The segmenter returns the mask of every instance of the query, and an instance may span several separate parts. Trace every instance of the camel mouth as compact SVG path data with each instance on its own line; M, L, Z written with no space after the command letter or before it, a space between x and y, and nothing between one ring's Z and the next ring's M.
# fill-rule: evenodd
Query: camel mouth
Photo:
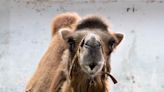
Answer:
M82 70L88 75L90 76L94 76L93 77L97 75L101 72L104 65L104 63L102 61L101 63L99 62L98 64L92 65L82 65L84 64L80 65Z

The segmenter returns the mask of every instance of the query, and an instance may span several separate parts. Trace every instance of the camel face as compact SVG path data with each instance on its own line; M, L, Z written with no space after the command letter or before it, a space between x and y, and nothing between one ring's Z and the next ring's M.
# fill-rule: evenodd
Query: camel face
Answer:
M102 69L105 61L104 59L103 52L103 47L100 36L94 33L91 32L87 34L83 40L80 50L79 63L83 71L88 74L92 76L94 76L98 74Z

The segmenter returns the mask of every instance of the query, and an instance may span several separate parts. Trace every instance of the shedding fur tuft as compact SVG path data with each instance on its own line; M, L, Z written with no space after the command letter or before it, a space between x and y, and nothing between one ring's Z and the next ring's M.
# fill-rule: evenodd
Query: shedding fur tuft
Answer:
M60 14L55 17L53 21L51 27L52 25L52 36L54 36L54 34L60 30L62 28L68 28L72 30L73 31L74 30L76 26L78 21L80 20L80 16L76 13L72 12L68 12L66 13Z

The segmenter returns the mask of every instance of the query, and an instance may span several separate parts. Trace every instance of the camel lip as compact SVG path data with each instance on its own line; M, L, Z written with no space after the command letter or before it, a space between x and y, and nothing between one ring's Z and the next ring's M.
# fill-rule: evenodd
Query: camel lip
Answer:
M90 71L88 71L86 72L88 76L94 77L99 73L92 70Z
M96 76L96 73L90 72L86 72L87 76L92 78Z
M93 76L97 73L95 72L94 71L90 69L88 65L84 65L86 66L82 66L82 70L89 76Z

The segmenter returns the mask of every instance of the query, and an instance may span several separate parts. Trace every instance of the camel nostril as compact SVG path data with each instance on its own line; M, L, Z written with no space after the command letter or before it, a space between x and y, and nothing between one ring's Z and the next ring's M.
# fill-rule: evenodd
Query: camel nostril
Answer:
M92 71L94 69L96 65L94 64L90 64L89 66Z
M96 41L96 42L87 41L84 45L85 47L90 48L100 48L101 46L100 42Z

